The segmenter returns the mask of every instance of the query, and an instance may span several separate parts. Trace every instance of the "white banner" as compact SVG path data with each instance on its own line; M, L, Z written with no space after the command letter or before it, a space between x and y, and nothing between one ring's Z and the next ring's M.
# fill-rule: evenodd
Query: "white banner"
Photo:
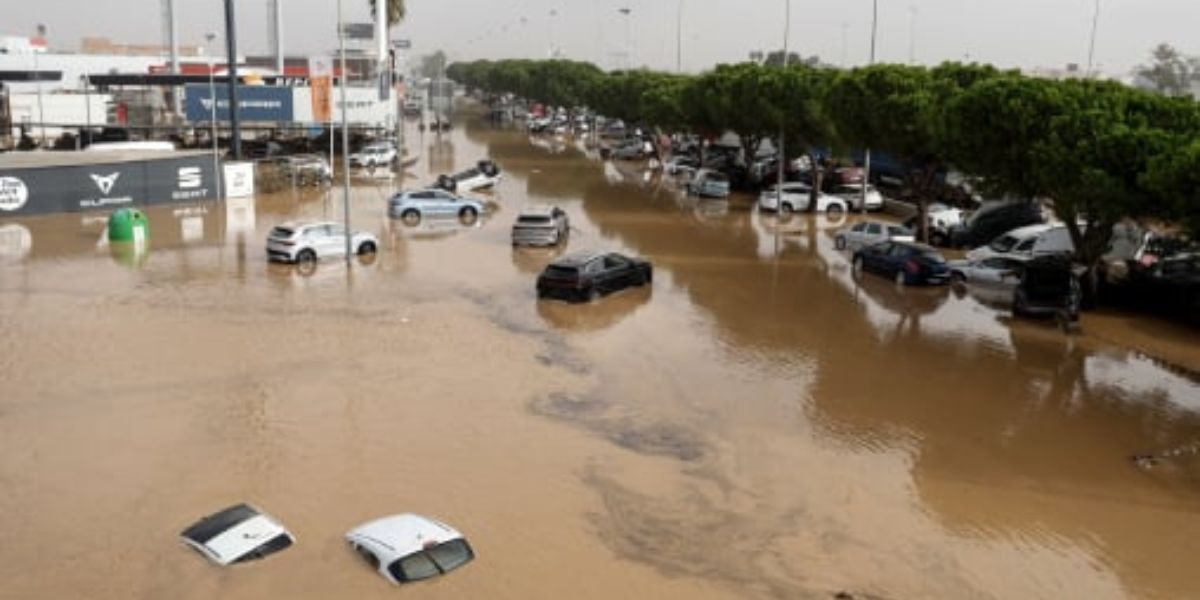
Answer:
M254 180L255 171L253 162L230 162L224 164L225 198L245 198L254 196L255 187Z

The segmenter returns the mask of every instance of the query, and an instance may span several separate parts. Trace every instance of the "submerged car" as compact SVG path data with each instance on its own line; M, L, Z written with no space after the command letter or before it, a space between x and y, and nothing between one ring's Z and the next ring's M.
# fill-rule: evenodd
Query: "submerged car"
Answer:
M441 189L426 189L398 193L389 200L388 213L390 217L402 219L407 224L414 225L429 217L457 217L464 222L473 222L486 208L480 201L460 196Z
M198 522L181 532L182 541L215 563L222 566L260 559L290 547L295 543L295 537L279 522L251 505L239 504L202 518Z
M349 158L350 165L353 167L364 167L371 168L390 165L397 159L397 152L395 147L390 143L374 143L363 147L359 152L351 154Z
M1061 318L1066 323L1078 322L1082 294L1070 255L1060 254L1037 257L1025 263L1020 282L1015 292L1012 309L1015 316L1053 316Z
M575 302L590 301L605 295L631 287L648 285L652 280L652 265L647 261L615 253L577 252L550 263L538 278L536 286L538 297L558 299Z
M1000 235L1020 227L1042 223L1044 216L1040 205L1036 202L1018 201L1016 202L994 202L985 204L974 212L964 221L950 228L949 235L949 243L956 247L977 247L988 243Z
M281 174L293 180L299 185L318 185L333 181L333 172L325 157L313 154L302 154L278 158L277 161Z
M701 197L724 199L730 195L731 187L729 177L720 171L709 169L702 169L697 171L692 179L687 185L686 189L689 194Z
M522 210L512 228L512 245L517 246L554 246L566 240L569 234L569 220L566 214L562 209L555 206L529 206Z
M783 183L782 193L777 186L772 186L762 191L758 201L759 208L764 211L777 212L783 216L795 212L808 210L811 204L812 188L807 183L793 182ZM818 192L816 202L816 212L837 215L845 213L848 208L847 202L839 197Z
M473 191L494 187L502 178L500 167L490 160L481 160L472 168L457 173L438 176L436 187L452 192L461 191Z
M371 521L348 532L345 537L350 547L384 578L394 584L402 584L444 575L472 561L475 557L474 551L466 539L460 532L437 520L414 514L400 514Z
M861 273L868 272L894 279L897 285L945 284L948 280L950 272L946 261L938 251L932 247L911 242L886 242L863 248L855 253L852 260L854 271Z
M854 211L863 211L864 199L863 183L859 183L849 183L835 186L832 190L831 194L845 200ZM874 185L866 184L865 205L867 211L875 211L882 210L884 203L883 196Z
M948 261L951 281L975 285L976 284L1014 289L1019 282L1025 265L1025 261L1009 257L988 257L988 258L973 260L969 259Z
M333 256L344 256L346 252L346 230L341 224L333 222L290 222L274 227L270 232L267 242L268 260L295 263L306 263ZM376 253L378 246L378 239L370 233L355 231L350 234L350 251L355 254L364 255Z
M851 249L852 250L890 241L905 242L915 242L913 232L901 226L889 223L876 221L863 221L838 232L835 238L835 247L839 250Z

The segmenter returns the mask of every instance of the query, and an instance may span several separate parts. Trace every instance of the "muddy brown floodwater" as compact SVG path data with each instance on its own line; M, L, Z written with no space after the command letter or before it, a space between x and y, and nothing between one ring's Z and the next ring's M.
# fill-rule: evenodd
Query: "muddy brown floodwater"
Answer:
M1200 336L1147 316L1085 314L1081 335L1068 336L945 289L898 289L883 280L855 278L829 233L842 224L800 216L781 224L754 211L748 198L699 203L630 164L602 164L576 143L537 139L475 119L439 139L410 130L424 156L407 186L490 155L507 170L489 217L470 227L444 222L405 227L386 219L385 200L396 181L359 181L352 198L354 225L379 234L382 250L373 261L321 263L314 271L266 263L263 243L270 226L289 219L340 217L340 198L314 189L233 203L153 208L150 252L137 254L104 243L102 214L0 221L0 598L392 598L409 591L425 598L831 598L842 591L855 599L1200 599L1194 559L1200 546L1200 463L1188 451L1140 470L1127 457L1189 447L1200 439ZM532 281L556 251L514 251L507 230L522 204L559 203L573 218L570 248L616 249L648 257L657 267L653 286L581 306L536 302ZM342 533L375 516L408 511L439 517L468 534L479 560L443 579L395 591L341 542ZM240 500L253 502L283 520L298 536L298 545L258 563L216 569L180 544L176 534L198 517Z

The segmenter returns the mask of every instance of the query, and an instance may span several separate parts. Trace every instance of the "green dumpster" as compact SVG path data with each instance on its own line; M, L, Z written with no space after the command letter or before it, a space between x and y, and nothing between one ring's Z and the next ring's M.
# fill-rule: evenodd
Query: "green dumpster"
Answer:
M134 208L123 208L116 211L109 217L107 230L109 242L132 242L138 245L149 240L149 225L148 220L144 213Z

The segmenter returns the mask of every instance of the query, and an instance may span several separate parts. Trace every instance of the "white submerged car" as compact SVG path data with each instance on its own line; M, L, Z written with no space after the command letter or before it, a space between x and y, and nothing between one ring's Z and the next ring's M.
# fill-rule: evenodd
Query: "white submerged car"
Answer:
M216 564L224 566L263 558L292 546L296 538L279 522L250 505L238 504L203 518L181 533L182 541Z
M344 256L346 251L346 230L341 224L333 222L291 222L274 227L268 236L267 251L269 260L282 262L297 263L310 262L329 257ZM374 254L378 247L378 239L373 234L357 231L350 234L350 247L352 253L360 255Z
M370 564L381 576L395 585L422 580L443 575L466 564L476 558L473 550L463 535L449 526L433 519L413 514L402 514L383 518L364 524L347 533L345 537L351 548Z
M569 219L565 212L557 206L530 205L522 210L512 228L512 246L555 246L566 240L569 234Z
M349 158L350 165L353 167L364 167L368 168L383 167L391 165L397 158L397 151L394 145L390 143L373 143L362 148L359 152L351 154Z
M445 174L438 177L436 187L452 192L461 191L473 191L491 188L501 181L502 175L499 166L489 160L480 160L475 167L453 174Z
M763 190L760 194L758 202L760 210L772 212L778 212L782 215L786 215L807 210L811 203L811 186L805 183L797 182L788 182L783 184L781 195L777 186L772 186ZM846 201L839 197L818 192L816 212L834 215L847 213L848 205Z

